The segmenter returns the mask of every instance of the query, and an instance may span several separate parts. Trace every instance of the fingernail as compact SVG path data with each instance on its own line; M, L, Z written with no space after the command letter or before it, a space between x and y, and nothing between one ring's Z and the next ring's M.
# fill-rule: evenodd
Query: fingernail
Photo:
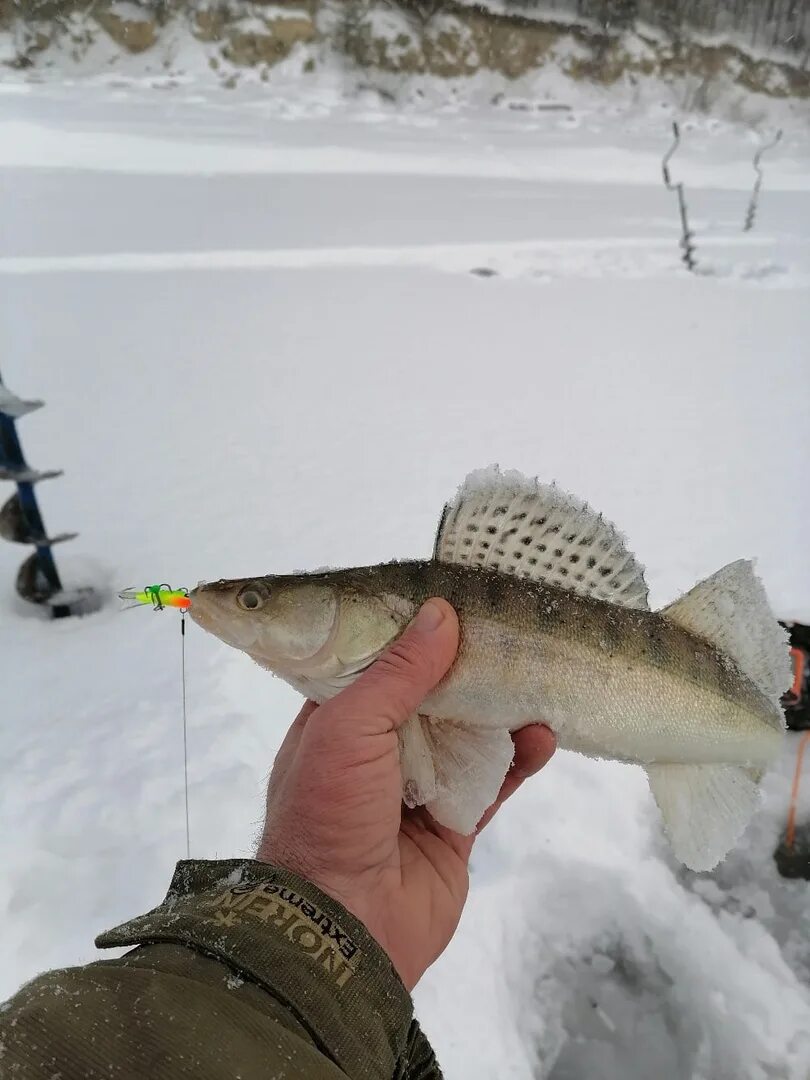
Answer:
M437 629L444 620L445 616L445 612L443 606L433 600L429 600L420 609L412 623L412 627L417 630L423 632L431 632Z

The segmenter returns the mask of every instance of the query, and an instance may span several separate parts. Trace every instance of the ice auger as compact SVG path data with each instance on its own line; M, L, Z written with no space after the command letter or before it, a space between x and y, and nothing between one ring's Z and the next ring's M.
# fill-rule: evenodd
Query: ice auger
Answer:
M0 376L0 481L10 481L16 484L16 490L0 509L0 537L11 542L34 546L34 552L22 563L16 581L16 592L27 601L47 607L54 619L87 612L99 606L96 593L91 587L65 589L56 566L52 549L55 544L75 538L76 533L66 533L48 537L39 508L35 488L38 483L61 475L61 470L39 471L30 467L24 458L16 429L16 421L45 404L38 400L25 400L12 393L3 383Z

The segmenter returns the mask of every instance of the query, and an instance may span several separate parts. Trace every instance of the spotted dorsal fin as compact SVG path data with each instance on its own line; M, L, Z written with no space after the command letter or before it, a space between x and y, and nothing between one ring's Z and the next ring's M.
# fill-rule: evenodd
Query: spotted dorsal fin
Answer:
M470 473L453 501L445 507L436 537L434 556L436 560L490 569L535 580L631 608L648 609L647 591L643 570L626 547L624 539L613 526L584 503L553 485L541 484L514 471L502 472L495 466Z

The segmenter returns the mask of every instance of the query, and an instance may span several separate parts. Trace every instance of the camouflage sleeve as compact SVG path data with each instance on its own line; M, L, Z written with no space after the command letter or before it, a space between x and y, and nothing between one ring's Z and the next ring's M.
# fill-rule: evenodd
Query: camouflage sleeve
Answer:
M43 974L0 1008L0 1074L20 1080L98 1080L115 1076L122 1080L193 1077L197 1080L262 1080L277 1075L292 1080L441 1080L432 1050L413 1017L412 1002L388 958L358 920L313 885L284 870L255 861L179 862L169 891L161 906L98 937L98 947L136 946L119 959Z

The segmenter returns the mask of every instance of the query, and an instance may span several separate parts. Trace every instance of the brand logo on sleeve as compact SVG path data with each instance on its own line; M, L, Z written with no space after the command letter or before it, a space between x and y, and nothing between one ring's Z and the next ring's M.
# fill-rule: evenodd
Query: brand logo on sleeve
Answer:
M357 945L335 920L296 891L271 881L264 881L257 884L242 884L229 887L207 905L214 909L213 918L216 925L229 927L239 925L248 917L274 927L286 938L295 944L333 976L338 986L345 986L355 972L361 954Z

